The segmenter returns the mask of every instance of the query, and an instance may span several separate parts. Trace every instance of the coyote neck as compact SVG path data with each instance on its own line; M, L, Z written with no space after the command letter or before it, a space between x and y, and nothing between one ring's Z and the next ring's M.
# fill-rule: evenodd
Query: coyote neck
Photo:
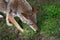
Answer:
M32 11L32 8L29 3L25 0L18 0L18 10L24 11L22 12L24 13Z

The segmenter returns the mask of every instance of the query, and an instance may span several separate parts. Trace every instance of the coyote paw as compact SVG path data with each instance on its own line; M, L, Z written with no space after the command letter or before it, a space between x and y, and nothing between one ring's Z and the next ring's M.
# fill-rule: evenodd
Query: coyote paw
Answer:
M7 23L8 26L12 26L12 24L11 23Z

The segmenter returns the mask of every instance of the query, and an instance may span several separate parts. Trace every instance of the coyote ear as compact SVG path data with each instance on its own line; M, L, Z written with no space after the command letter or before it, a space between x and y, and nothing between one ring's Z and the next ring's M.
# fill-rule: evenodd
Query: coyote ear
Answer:
M37 13L37 9L34 7L32 7L32 11L33 13Z

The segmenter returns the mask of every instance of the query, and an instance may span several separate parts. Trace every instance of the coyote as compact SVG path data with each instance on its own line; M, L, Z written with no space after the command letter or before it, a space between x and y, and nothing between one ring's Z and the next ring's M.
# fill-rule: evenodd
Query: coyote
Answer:
M6 14L6 23L7 23L7 25L12 26L12 24L11 23L9 23L9 20L17 27L18 30L22 31L22 32L25 31L20 27L20 25L17 23L16 20L13 18L16 17L16 16L19 17L20 19L23 23L25 23L30 26L34 31L37 31L38 30L38 28L36 24L38 22L36 21L36 13L38 13L36 12L35 8L31 7L31 5L26 0L0 0L1 3L0 3L0 12L2 12ZM10 19L8 20L8 19Z

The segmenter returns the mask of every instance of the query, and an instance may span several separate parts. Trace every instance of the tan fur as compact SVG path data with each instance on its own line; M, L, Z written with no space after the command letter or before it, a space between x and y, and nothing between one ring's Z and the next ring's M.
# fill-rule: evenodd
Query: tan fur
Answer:
M9 20L13 23L18 30L22 32L24 31L16 21L11 14L9 16Z

